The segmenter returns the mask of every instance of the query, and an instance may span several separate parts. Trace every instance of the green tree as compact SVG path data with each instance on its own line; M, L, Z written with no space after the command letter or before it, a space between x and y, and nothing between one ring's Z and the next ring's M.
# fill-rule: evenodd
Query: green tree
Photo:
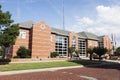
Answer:
M120 56L120 48L119 46L116 50L116 55Z
M90 60L92 60L92 56L94 52L92 47L90 47L86 50L88 51L86 52L90 54L90 58L89 56Z
M103 55L108 51L107 48L96 47L92 50L99 56L99 60L100 62L102 58L100 57Z
M80 51L81 50L75 50L76 56L79 57Z
M0 48L0 55L1 57L3 53L3 49L1 48Z
M11 19L11 13L10 15L9 11L3 12L1 9L1 4L0 7L0 47L1 45L4 51L3 56L4 59L5 57L6 52L6 48L7 48L14 44L15 42L16 37L19 35L19 25L17 24L13 24L14 21ZM3 24L5 26L4 31L2 28Z
M21 45L17 52L17 56L21 58L29 58L31 55L30 49L26 49L26 47L22 46Z
M72 53L75 51L75 47L70 47L69 46L68 51L70 58L72 58Z

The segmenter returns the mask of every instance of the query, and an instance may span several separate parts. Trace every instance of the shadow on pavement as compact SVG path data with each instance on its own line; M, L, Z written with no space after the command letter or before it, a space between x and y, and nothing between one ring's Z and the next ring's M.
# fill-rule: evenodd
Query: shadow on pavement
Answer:
M115 69L120 70L120 63L116 62L113 62L103 61L91 60L93 61L87 60L74 60L76 61L71 61L69 62L74 62L78 64L81 64L85 67L94 68L98 68L111 69Z

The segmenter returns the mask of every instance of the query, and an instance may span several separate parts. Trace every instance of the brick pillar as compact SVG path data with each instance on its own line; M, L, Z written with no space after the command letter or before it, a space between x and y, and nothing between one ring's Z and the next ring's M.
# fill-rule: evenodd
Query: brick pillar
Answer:
M32 30L32 58L48 58L50 55L50 33L51 35L50 26L49 28L47 24L43 22L39 22L39 23L34 24Z

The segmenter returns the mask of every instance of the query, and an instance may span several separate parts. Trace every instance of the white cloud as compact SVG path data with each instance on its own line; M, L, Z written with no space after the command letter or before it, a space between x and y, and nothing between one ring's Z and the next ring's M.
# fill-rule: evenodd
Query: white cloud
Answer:
M106 35L104 34L109 35L114 34L116 35L116 39L118 40L116 40L118 45L116 46L120 46L118 43L120 43L119 40L120 42L120 34L119 36L120 32L120 6L112 6L112 7L100 5L96 7L97 15L96 19L92 19L88 17L85 17L81 18L77 16L76 18L75 16L76 24L72 27L68 29L71 30L79 32L82 31L86 31L94 33L100 35Z
M93 24L93 21L87 17L83 17L82 19L78 18L76 19L79 25L82 25L87 26Z
M112 26L112 24L115 25L120 25L120 21L119 23L120 19L120 7L117 6L113 7L107 7L100 5L102 6L97 6L96 11L97 9L98 15L98 19L105 23L111 24Z

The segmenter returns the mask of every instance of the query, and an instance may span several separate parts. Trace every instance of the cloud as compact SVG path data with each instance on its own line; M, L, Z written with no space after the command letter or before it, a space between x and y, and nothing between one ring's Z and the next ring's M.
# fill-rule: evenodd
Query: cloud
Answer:
M120 28L119 30L120 26L120 6L106 6L100 5L96 7L97 15L95 19L92 19L88 17L84 17L80 18L79 16L75 16L76 24L72 25L74 26L68 29L79 32L82 31L86 31L94 33L100 35L106 35L104 34L111 36L109 35L113 34L115 35L117 40L116 39L117 43L120 43L120 34L119 36L120 32ZM120 46L119 44L116 46Z

